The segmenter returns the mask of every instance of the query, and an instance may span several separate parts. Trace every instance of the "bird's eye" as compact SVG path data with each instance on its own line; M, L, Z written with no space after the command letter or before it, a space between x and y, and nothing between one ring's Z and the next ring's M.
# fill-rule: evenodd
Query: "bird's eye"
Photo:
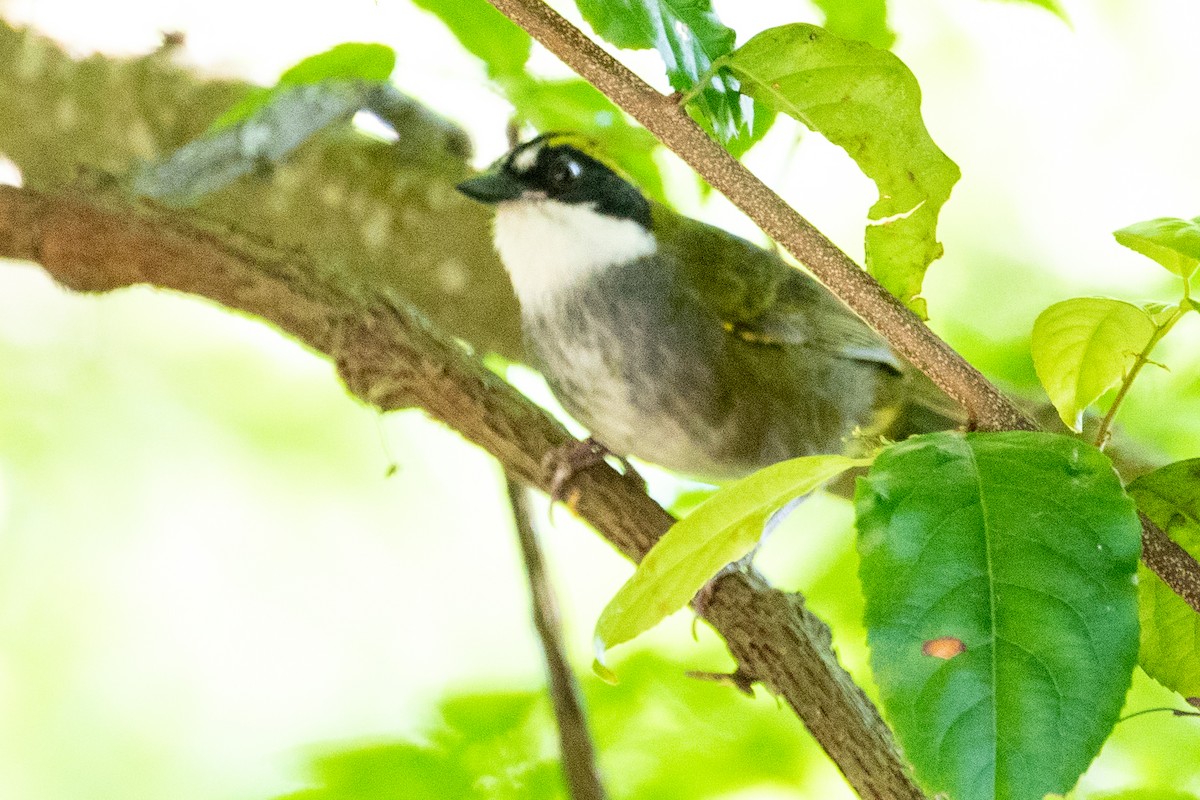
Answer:
M572 187L581 176L582 169L579 163L569 158L564 158L554 163L550 168L547 176L550 189L556 192L564 191Z

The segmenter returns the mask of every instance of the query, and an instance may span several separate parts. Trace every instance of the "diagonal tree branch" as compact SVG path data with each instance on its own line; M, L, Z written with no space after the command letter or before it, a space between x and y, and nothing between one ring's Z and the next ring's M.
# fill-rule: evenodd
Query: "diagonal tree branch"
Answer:
M384 411L418 405L496 457L512 477L545 491L549 486L542 459L571 439L559 423L485 368L411 308L392 297L346 285L300 251L276 249L254 240L197 226L185 216L93 194L54 196L0 185L0 256L35 261L64 286L83 292L105 292L140 283L195 294L260 317L334 360L351 393ZM755 574L733 573L720 578L705 605L705 618L721 633L744 674L752 675L789 703L861 797L871 800L923 800L924 795L914 782L878 712L837 661L826 625L806 609L800 597L773 589ZM602 466L581 473L574 484L581 490L574 510L628 557L638 561L674 521L668 514L615 470Z
M1037 430L1037 426L1014 403L842 251L696 125L673 96L663 95L639 78L541 0L487 0L649 130L792 255L812 271L815 276L917 368L966 409L975 428L982 430ZM1200 613L1200 563L1143 516L1143 561L1196 611Z

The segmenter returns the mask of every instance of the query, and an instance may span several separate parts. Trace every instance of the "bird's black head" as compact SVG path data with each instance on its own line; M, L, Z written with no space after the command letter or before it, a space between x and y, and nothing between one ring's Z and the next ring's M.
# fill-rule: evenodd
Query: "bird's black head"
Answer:
M492 165L487 171L458 185L460 191L478 201L488 203L532 201L554 201L569 204L590 204L596 211L616 218L633 220L650 229L650 205L639 190L618 174L615 168L605 163L596 146L589 140L574 134L548 133L519 145Z

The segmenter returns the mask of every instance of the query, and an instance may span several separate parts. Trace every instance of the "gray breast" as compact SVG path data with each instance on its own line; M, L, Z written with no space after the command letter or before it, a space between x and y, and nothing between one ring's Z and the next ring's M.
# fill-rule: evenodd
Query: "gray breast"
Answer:
M786 458L820 452L841 452L853 426L869 422L879 371L871 365L855 362L836 364L799 348L750 344L726 332L718 321L672 278L665 265L643 259L598 274L523 318L529 349L562 406L613 452L638 457L688 475L716 480L732 478Z

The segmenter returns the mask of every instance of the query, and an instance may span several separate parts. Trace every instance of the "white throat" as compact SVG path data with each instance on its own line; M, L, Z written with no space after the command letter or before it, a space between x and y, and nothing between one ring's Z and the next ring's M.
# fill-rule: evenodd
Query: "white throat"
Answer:
M543 305L579 281L607 267L652 254L656 249L655 238L643 226L631 220L617 218L598 212L592 204L568 204L552 200L523 198L519 200L499 203L495 219L495 246L509 274L519 300L527 309Z

